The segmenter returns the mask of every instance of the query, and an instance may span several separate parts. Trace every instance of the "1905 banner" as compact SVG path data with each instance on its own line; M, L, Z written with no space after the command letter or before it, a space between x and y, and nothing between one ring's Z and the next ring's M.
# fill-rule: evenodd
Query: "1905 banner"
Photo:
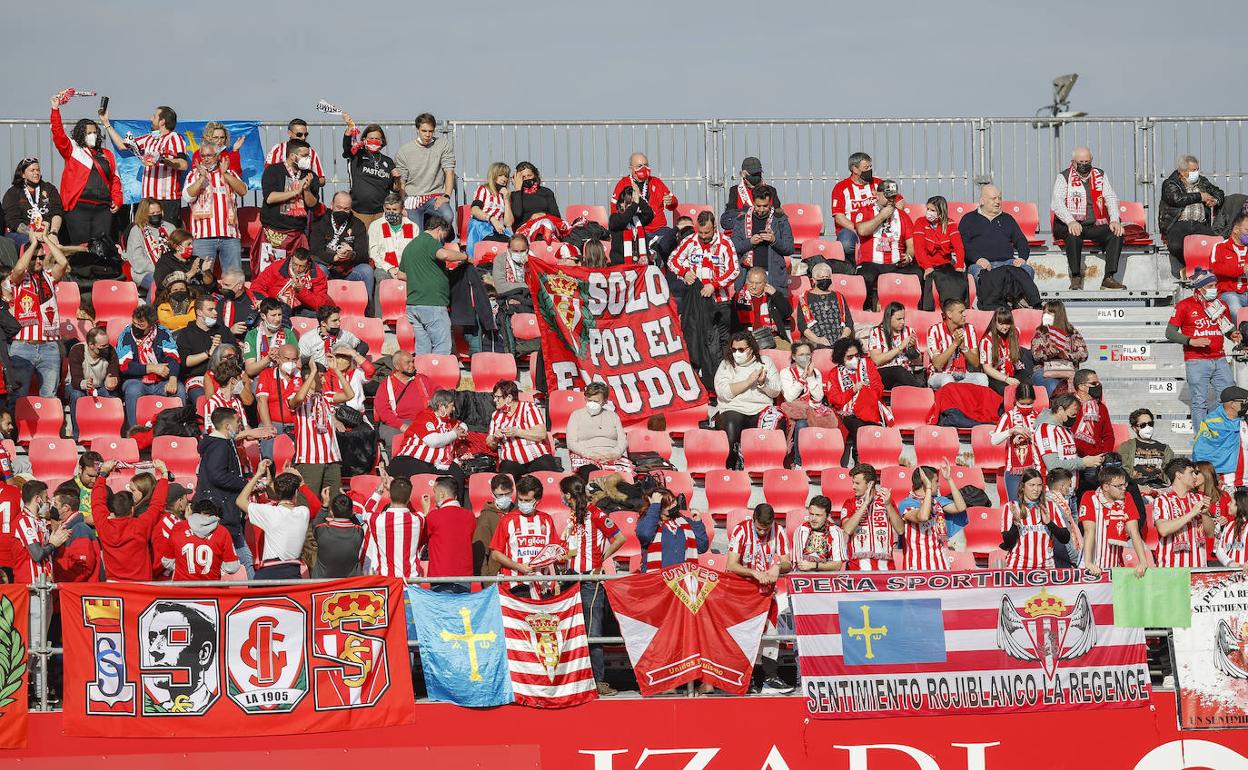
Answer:
M298 586L246 589L168 587L157 584L62 584L61 601L64 635L64 723L67 734L100 736L233 736L339 730L404 724L414 721L414 703L409 670L402 583L395 578L356 578Z
M919 714L978 714L1046 710L1142 706L1148 704L1151 688L1142 630L1113 626L1112 587L1107 577L1093 577L1079 570L1048 570L876 575L854 573L829 577L797 576L789 579L795 616L803 691L811 715L828 718L874 717Z
M623 423L639 422L655 414L697 406L707 401L707 394L691 363L681 332L680 320L663 271L654 266L618 266L599 270L558 264L533 258L529 264L529 286L534 296L549 389L578 389L595 380L611 386L615 408Z
M1248 728L1248 577L1240 570L1195 572L1190 575L1192 619L1190 628L1175 628L1173 632L1180 725L1181 729Z

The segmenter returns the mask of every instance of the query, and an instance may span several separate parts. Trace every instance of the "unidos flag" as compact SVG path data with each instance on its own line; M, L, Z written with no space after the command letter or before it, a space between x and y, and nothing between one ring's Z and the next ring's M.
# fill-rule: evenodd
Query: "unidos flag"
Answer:
M596 684L591 667L579 585L575 585L559 595L547 600L524 599L507 593L501 594L501 600L509 666L516 703L539 708L561 708L580 704L597 698ZM605 593L599 600L606 601Z

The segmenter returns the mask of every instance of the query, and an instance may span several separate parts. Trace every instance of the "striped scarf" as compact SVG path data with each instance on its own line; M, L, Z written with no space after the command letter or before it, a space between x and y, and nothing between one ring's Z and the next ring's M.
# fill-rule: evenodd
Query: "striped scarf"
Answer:
M674 538L678 541L683 538L685 545L685 562L695 562L698 556L696 538L692 526L687 518L682 517L675 520L663 520L660 525L653 540L643 548L643 571L661 571L664 566L662 562L663 552L662 545L664 538Z
M1101 171L1093 166L1085 187L1085 182L1076 170L1076 164L1072 161L1067 174L1067 182L1066 207L1076 222L1084 222L1088 211L1089 198L1092 205L1093 217L1096 224L1106 224L1109 220L1103 195L1104 181Z
M855 559L891 559L893 541L892 532L887 513L890 496L887 490L876 487L870 508L863 517L851 538L851 557ZM855 497L855 507L861 507L862 502Z
M399 258L393 247L393 243L392 239L395 232L388 222L383 220L381 227L382 235L389 247L384 255L385 263L396 268L399 264ZM402 237L408 241L415 239L415 225L410 222L404 222L402 226Z

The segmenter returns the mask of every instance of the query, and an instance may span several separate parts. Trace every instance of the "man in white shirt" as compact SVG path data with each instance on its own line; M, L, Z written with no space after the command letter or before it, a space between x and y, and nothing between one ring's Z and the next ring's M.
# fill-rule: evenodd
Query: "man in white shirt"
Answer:
M273 580L300 579L303 565L302 554L311 515L308 507L295 502L303 483L302 477L292 468L277 475L271 483L271 497L278 502L271 504L251 502L251 497L261 479L267 479L267 473L272 464L271 460L264 458L236 499L239 509L245 511L252 524L264 532L262 559L256 564L255 578Z
M383 202L383 216L373 221L368 227L367 235L368 251L375 273L376 296L374 297L375 307L380 308L380 286L382 281L390 279L403 279L403 274L398 268L400 258L405 248L420 232L420 228L406 215L403 198L397 193L390 193Z
M323 305L317 312L318 327L308 331L300 337L298 346L301 359L305 361L310 360L327 368L329 367L329 355L335 348L348 347L362 353L367 351L367 347L349 331L344 331L341 326L341 309L333 305Z

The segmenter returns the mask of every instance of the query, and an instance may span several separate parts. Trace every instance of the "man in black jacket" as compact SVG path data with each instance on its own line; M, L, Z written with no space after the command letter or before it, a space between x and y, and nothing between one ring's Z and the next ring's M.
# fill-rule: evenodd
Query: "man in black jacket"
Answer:
M743 267L759 267L764 269L768 282L787 297L789 290L789 271L785 261L794 253L794 243L791 226L788 217L776 203L776 191L769 185L762 184L752 189L752 205L738 209L734 219L726 209L721 221L731 221L731 239ZM745 270L737 277L737 288L741 289L745 282Z
M315 259L325 267L329 279L358 281L364 284L371 305L374 294L375 272L372 266L368 248L367 226L352 214L350 193L340 191L333 196L330 213L313 222L309 234L309 249Z
M1212 225L1212 210L1223 203L1225 193L1200 173L1198 159L1190 154L1180 157L1175 171L1163 181L1158 216L1158 227L1166 241L1171 256L1172 270L1176 275L1182 272L1185 265L1183 247L1186 236L1195 234L1215 235Z
M760 349L776 349L778 340L787 341L792 308L789 298L769 283L766 271L762 267L754 266L747 273L744 287L736 293L733 303L733 313L730 324L731 332L750 331L758 342Z
M244 518L235 500L246 484L235 438L241 430L241 419L235 410L222 407L214 410L210 416L212 431L202 439L199 446L200 462L198 473L199 484L194 500L210 499L221 509L221 523L230 533L237 556L249 579L254 578L254 558L244 537Z

